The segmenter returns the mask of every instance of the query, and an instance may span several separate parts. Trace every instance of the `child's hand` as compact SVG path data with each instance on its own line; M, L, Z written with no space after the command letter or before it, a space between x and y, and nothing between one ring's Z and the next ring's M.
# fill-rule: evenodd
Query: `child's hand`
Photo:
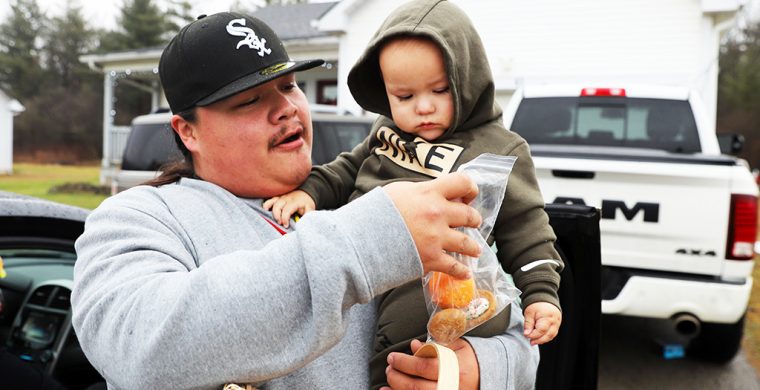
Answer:
M302 216L311 211L315 210L315 201L305 192L300 190L296 190L286 194L268 199L263 203L263 207L267 210L271 209L273 217L278 223L287 228L289 224L290 217L296 212Z
M555 305L545 302L535 302L527 307L524 312L525 319L524 328L524 335L531 340L531 345L536 345L543 344L552 340L557 335L562 318L561 312Z

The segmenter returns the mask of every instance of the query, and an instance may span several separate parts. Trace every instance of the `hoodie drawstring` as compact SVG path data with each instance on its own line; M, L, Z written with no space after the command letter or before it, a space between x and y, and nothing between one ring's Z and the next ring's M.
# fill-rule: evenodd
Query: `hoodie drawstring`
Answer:
M403 144L405 151L409 154L410 158L410 162L413 162L416 158L419 164L421 164L421 162L418 157L416 151L417 144L412 141L407 141Z

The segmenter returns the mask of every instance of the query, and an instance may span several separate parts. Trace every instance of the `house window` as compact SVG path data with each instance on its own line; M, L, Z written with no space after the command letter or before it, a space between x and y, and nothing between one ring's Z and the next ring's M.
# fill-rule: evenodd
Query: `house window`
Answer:
M337 85L337 80L318 80L317 83L317 97L316 101L318 104L335 105L337 104L337 96L338 92Z

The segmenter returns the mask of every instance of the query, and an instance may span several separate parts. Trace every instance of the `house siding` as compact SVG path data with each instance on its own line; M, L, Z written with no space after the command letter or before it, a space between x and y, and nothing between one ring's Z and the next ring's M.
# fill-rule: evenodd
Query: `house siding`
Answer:
M13 115L10 108L10 100L4 93L0 92L0 174L12 174L13 145Z
M700 0L622 0L601 2L596 0L552 1L484 0L452 0L469 15L481 35L488 53L497 89L497 99L505 105L514 89L521 82L587 81L600 83L629 82L663 83L684 85L698 89L714 114L717 97L717 60L720 37L711 16L704 14ZM348 72L385 16L405 1L363 1L347 19L346 32L341 38L339 80L342 84L339 93L340 104L358 112L358 108L345 85Z

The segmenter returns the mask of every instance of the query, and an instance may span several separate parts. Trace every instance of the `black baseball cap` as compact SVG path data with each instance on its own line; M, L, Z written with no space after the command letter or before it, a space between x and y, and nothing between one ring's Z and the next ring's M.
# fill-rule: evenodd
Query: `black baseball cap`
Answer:
M294 61L290 59L281 40L268 25L256 18L233 12L223 12L207 16L203 15L181 29L164 50L160 59L159 68L160 78L167 99L172 112L178 113L197 106L205 106L292 72L309 69L324 64L323 60Z

